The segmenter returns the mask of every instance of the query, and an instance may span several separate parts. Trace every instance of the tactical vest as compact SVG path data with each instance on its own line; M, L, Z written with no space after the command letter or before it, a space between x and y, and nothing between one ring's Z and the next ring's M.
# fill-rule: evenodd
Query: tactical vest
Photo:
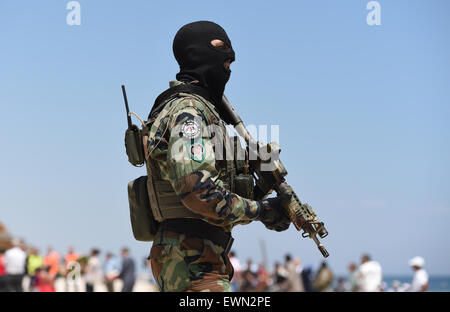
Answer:
M215 124L220 130L224 146L223 160L216 160L216 167L219 172L219 178L231 192L250 198L250 190L253 191L253 185L249 186L248 179L244 182L240 183L242 180L236 177L244 171L245 161L240 158L236 157L236 153L242 148L238 139L229 135L228 134L224 124L215 110L214 106L202 97L194 94L180 93L172 96L163 102L163 107L182 97L192 98L194 100L201 101L210 112L211 120L207 120L208 124ZM180 218L201 218L196 214L184 206L171 185L169 181L161 179L161 175L155 161L148 154L148 146L149 132L143 134L144 149L145 153L147 174L148 174L147 187L150 204L154 218L159 222L167 219ZM159 114L156 117L147 119L146 128L150 129L152 124L158 118L163 118L163 115ZM226 151L235 151L231 157L227 157Z

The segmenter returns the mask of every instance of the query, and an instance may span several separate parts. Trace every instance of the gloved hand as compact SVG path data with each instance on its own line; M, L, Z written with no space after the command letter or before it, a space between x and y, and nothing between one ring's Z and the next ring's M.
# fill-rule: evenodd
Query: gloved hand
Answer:
M290 200L292 195L286 194L282 194L282 195L272 198L265 199L260 202L261 207L261 211L258 219L270 230L274 230L278 232L287 230L289 228L291 221L285 212L283 206L286 203Z

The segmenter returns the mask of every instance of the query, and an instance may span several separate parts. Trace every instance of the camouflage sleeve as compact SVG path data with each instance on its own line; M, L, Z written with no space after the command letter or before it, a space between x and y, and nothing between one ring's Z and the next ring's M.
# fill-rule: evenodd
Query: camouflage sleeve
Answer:
M216 161L211 136L212 132L203 113L198 107L185 104L171 116L170 127L171 131L168 147L167 162L169 171L168 178L178 196L186 207L195 213L202 215L207 222L226 227L230 225L248 223L255 219L259 216L260 206L258 202L243 198L229 191L219 178L219 173L216 167Z

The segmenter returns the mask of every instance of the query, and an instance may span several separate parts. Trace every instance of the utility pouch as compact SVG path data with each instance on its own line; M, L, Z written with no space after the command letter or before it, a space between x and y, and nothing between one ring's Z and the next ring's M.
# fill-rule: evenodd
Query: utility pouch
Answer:
M142 132L136 125L132 125L132 127L126 130L125 135L125 143L126 153L128 157L128 161L134 166L139 167L144 165L144 151L142 137Z
M128 183L128 196L130 212L130 216L133 234L136 240L141 241L153 241L159 227L159 222L156 221L153 215L147 191L147 176L142 176Z
M235 181L235 193L240 196L249 199L253 199L254 179L252 175L244 174L240 174L236 176Z

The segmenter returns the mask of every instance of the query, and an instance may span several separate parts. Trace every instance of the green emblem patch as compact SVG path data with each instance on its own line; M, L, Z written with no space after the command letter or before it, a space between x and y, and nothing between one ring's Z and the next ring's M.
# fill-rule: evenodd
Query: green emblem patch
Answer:
M206 151L203 141L202 139L199 143L198 141L193 143L188 146L188 149L191 159L195 160L193 161L201 162L205 159Z

